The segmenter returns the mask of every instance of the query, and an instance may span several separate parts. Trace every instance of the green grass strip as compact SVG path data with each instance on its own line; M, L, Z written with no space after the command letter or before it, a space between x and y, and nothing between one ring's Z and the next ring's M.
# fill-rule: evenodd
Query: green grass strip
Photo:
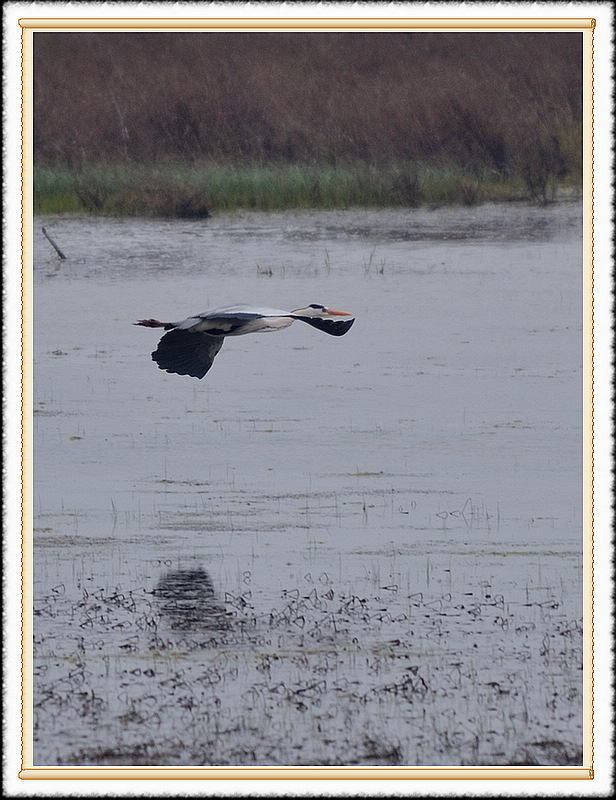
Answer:
M84 212L109 215L191 218L202 218L216 212L240 209L277 210L293 208L412 207L439 205L474 205L490 201L504 201L541 198L532 196L525 181L519 176L504 176L493 171L473 171L456 166L408 165L393 164L380 167L370 165L320 166L273 164L254 165L180 162L157 165L130 164L94 165L75 170L65 168L35 167L33 176L34 212L39 214ZM544 200L556 196L556 180L548 176L545 182Z

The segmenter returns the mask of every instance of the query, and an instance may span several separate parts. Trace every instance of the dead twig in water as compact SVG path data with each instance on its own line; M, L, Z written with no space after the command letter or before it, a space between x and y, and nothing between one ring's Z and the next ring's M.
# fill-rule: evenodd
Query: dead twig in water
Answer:
M42 227L42 231L45 236L51 244L61 259L65 261L66 257L51 237L47 232L45 227Z

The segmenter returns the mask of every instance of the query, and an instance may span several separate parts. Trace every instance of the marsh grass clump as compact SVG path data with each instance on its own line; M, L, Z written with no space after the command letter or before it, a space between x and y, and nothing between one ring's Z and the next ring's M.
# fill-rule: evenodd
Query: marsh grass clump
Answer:
M544 765L555 766L581 766L583 762L583 749L570 746L561 740L555 739L532 741L515 753L512 766L540 766Z
M210 216L207 204L208 191L195 177L174 165L163 169L159 166L106 164L102 165L85 165L75 169L68 170L58 167L34 169L35 211L42 213L58 212L81 212L133 216L147 216L190 219L203 219Z
M38 33L34 42L34 190L36 210L205 218L211 211L234 208L277 209L291 207L414 206L436 204L475 204L488 200L530 198L542 204L554 198L559 187L580 185L582 173L582 33L274 33Z
M403 757L401 749L398 745L392 744L385 740L367 735L364 739L364 746L365 750L359 763L376 766L399 766L403 764Z

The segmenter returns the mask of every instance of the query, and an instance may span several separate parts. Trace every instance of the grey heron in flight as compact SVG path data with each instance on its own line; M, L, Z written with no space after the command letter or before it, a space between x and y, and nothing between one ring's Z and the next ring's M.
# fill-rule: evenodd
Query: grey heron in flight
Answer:
M354 323L354 317L347 312L330 309L320 304L311 304L307 307L288 312L282 310L239 305L209 310L178 322L164 322L154 319L144 319L137 321L135 325L156 328L164 328L167 332L161 339L156 350L152 354L152 358L161 370L182 375L187 375L201 379L209 370L226 337L258 332L268 332L288 327L297 319L334 336L344 335Z

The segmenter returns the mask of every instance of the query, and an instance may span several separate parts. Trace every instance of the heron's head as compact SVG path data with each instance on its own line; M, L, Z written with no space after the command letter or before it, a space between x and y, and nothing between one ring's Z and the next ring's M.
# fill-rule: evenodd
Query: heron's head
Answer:
M327 308L323 305L314 303L305 308L294 311L293 314L306 318L313 318L320 319L339 316L352 316L349 312Z
M305 308L296 310L292 314L293 318L301 320L320 330L334 336L341 336L345 334L354 323L354 318L350 313L343 311L331 309L319 304L312 304Z

